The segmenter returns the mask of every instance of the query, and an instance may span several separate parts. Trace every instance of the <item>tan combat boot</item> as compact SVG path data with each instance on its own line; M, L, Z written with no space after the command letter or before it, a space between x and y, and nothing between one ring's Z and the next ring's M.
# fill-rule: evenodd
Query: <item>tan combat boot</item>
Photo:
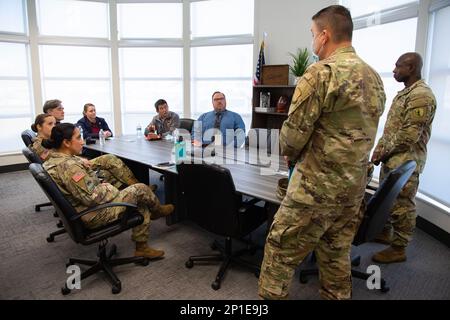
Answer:
M174 207L172 204L168 204L166 205L161 205L155 208L152 208L151 215L151 220L155 220L169 215L174 211Z
M162 250L154 249L148 246L147 242L136 242L136 247L135 254L133 254L137 257L145 257L151 259L160 258L164 256L164 251Z
M380 233L374 240L373 238L373 242L389 245L391 244L393 235L392 229L384 229L382 233Z
M377 253L372 256L372 260L375 262L387 264L389 263L402 262L406 261L406 254L405 249L406 248L402 247L391 246Z

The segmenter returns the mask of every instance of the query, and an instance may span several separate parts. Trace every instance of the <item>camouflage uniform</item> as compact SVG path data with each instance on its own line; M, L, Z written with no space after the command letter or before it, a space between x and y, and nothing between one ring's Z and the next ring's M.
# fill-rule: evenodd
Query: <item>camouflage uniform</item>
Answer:
M400 91L394 99L388 115L383 134L376 147L374 153L378 153L383 162L380 176L380 180L384 179L388 172L409 160L414 160L418 164L415 171L399 195L391 212L391 218L385 228L387 232L395 231L391 244L397 247L406 247L412 236L416 218L415 196L418 189L419 175L423 170L426 161L427 151L427 144L430 138L432 122L434 118L436 107L436 100L431 90L422 79L412 85Z
M140 183L135 184L120 191L112 185L108 183L101 183L93 170L84 166L82 159L75 156L71 156L61 153L53 152L53 156L44 163L44 167L62 192L75 209L79 212L96 205L112 202L126 202L138 205L138 211L144 216L144 222L140 225L133 228L132 235L132 240L138 242L146 242L148 238L148 234L151 212L155 211L159 208L160 204L158 199L147 185ZM95 228L118 219L125 210L125 207L116 207L99 210L81 217L88 228Z
M42 145L43 138L39 136L37 136L33 141L33 142L29 147L34 153L38 155L40 159L44 162L51 157L53 151L45 148Z
M328 58L310 66L297 84L289 111L288 119L283 123L280 136L280 145L283 153L292 162L296 163L285 197L274 219L267 238L259 282L259 295L264 298L273 299L287 298L290 284L295 269L310 252L315 250L319 264L322 297L329 299L347 299L351 297L351 280L350 249L352 241L360 222L360 206L366 186L368 157L374 142L379 118L384 109L385 96L382 82L378 74L358 57L352 47L339 48Z
M103 180L101 181L107 182L114 185L117 189L132 185L139 182L129 168L124 164L122 160L111 154L106 154L93 159L89 160L92 169L97 172L97 176ZM42 146L42 138L38 136L33 142L30 147L33 152L35 152L41 159L43 163L52 157L54 151L47 149ZM83 163L88 160L82 160Z
M156 131L157 129L158 134L163 135L165 135L171 133L177 128L179 128L180 124L180 120L178 114L174 113L176 112L169 111L167 117L163 119L160 118L159 114L153 117L152 121L150 123L146 128L144 132L144 136L149 134L149 127L154 124Z

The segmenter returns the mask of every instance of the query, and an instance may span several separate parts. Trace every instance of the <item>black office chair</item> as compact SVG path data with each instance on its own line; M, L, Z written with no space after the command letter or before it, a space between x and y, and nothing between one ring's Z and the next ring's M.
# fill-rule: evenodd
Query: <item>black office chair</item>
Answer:
M34 138L37 136L35 132L29 129L25 129L21 134L21 137L26 147L30 146L33 142Z
M109 252L106 249L108 241L107 239L143 223L144 219L142 215L137 211L137 206L129 203L106 203L83 211L78 213L64 196L55 183L44 169L41 164L32 163L29 168L33 176L51 201L63 223L65 228L72 239L77 243L88 245L95 243L99 243L97 254L99 260L91 260L70 258L66 266L77 264L89 265L91 267L81 274L81 280L86 278L99 271L104 271L108 279L112 285L112 293L117 295L121 290L121 283L113 271L111 267L131 263L136 263L148 265L149 261L146 257L134 257L115 259L111 257L117 253L117 247L113 244ZM87 229L81 219L81 217L91 212L106 208L120 206L127 207L121 218L104 226L93 229ZM71 291L66 284L62 289L62 294L66 295Z
M245 139L245 146L247 149L250 147L258 149L261 148L266 148L266 149L269 154L271 153L271 146L272 144L271 139L271 135L272 129L260 128L253 128L249 130ZM263 138L266 137L263 141L260 138L260 134ZM252 137L251 139L249 138Z
M409 160L397 168L391 171L380 184L376 191L369 199L367 203L365 212L357 233L352 243L355 247L367 242L371 242L377 235L381 233L390 215L390 211L398 195L413 173L416 167L415 161ZM318 275L318 269L311 269L307 270L300 270L299 279L301 283L307 283L307 275ZM352 269L351 273L353 277L366 280L370 277L370 274ZM384 293L390 291L383 277L380 282L381 286L380 291ZM357 256L351 260L354 267L360 265L360 256Z
M33 141L36 137L37 136L35 132L29 129L27 129L23 131L22 130L21 137L26 147L29 147L33 142ZM41 159L36 155L33 154L32 159L28 158L24 153L24 155L30 163L42 163ZM52 206L50 205L52 204L48 202L48 203L39 204L35 206L35 211L40 211L42 207Z
M28 147L26 147L21 150L23 154L30 164L33 163L37 163L42 164L42 162L38 155L34 152ZM60 235L66 233L66 231L63 226L63 224L61 220L60 219L56 225L57 227L59 229L49 234L47 238L46 237L47 242L53 242L55 238L55 236ZM42 207L51 206L52 206L52 202L46 202L48 203L39 204L35 206L35 211L40 211ZM54 216L54 217L58 217L57 213L55 211Z
M192 133L193 123L194 125L195 120L193 119L185 118L181 118L180 121L180 129L184 129Z
M219 271L212 285L213 290L218 290L227 269L232 262L250 268L258 277L260 268L239 258L243 253L254 253L256 249L247 242L246 248L235 252L232 249L232 238L241 239L248 235L263 223L266 219L265 209L254 205L260 200L254 200L247 202L242 202L242 196L237 193L229 170L215 165L201 164L182 164L177 165L181 189L186 205L187 217L204 229L215 234L225 237L225 246L221 245L216 239L211 248L219 250L220 254L199 256L191 256L185 264L187 268L192 268L195 262L222 261Z

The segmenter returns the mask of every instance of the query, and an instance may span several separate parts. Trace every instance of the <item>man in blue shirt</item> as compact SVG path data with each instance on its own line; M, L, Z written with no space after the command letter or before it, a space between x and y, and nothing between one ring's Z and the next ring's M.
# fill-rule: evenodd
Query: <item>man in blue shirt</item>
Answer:
M194 145L200 145L202 140L204 145L211 143L215 138L211 133L214 128L221 131L223 145L227 145L227 130L234 130L232 139L236 136L242 138L234 139L236 147L242 144L245 138L245 125L240 115L232 111L226 110L226 100L225 95L221 92L215 91L212 96L212 101L214 110L203 114L197 119L198 123L195 124ZM200 122L201 124L201 137L200 134Z

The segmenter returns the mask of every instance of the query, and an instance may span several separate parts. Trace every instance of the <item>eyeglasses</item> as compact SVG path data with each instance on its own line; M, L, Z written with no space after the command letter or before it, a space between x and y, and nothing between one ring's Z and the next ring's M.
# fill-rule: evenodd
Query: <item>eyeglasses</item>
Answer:
M214 98L213 101L218 101L225 100L225 98L223 97L221 98Z

